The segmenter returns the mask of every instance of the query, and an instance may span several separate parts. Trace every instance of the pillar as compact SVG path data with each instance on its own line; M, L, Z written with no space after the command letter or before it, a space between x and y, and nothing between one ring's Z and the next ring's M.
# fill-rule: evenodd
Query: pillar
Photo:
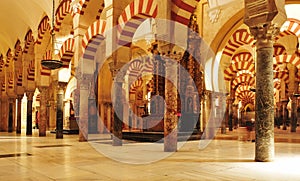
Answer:
M62 139L63 137L63 108L64 108L63 104L64 94L64 90L67 84L66 82L58 82L57 100L56 117L56 139Z
M92 80L93 82L93 74L84 74L80 76L78 76L78 85L80 94L79 95L79 99L78 103L80 104L79 107L79 119L78 123L79 129L79 141L82 142L87 141L88 139L88 112L89 112L88 108L88 103L90 84Z
M47 100L48 91L48 87L39 87L40 93L40 111L39 128L39 136L46 136L47 120L48 120L47 113L47 106L48 98Z
M19 95L17 95L17 123L16 132L17 134L21 134L21 122L22 106L22 102L23 94Z
M273 36L272 31L273 25L268 24L266 25L257 27L256 29L252 28L251 32L255 37L257 41L256 44L257 61L256 64L256 82L255 111L256 109L255 118L256 141L255 148L255 161L272 161L274 157L274 96L273 73L273 44L272 40Z
M250 31L256 40L256 76L255 117L256 120L255 125L256 134L255 151L255 160L264 162L273 160L275 152L274 151L274 94L273 71L273 41L275 37L279 32L281 27L286 20L286 16L284 6L286 1L282 0L265 0L261 1L249 0L245 0L245 11L244 22L250 29Z
M177 151L177 131L178 133L177 124L178 120L177 113L177 88L176 86L178 77L177 76L178 63L175 61L170 59L168 60L167 58L166 63L166 68L165 89L165 94L166 108L166 112L164 116L164 151L167 152L173 152Z
M34 91L26 91L27 99L27 118L26 131L26 135L32 135L32 107L33 99Z
M13 98L9 98L9 105L8 120L8 132L13 132L14 126L14 109L15 103L14 105L15 100L14 102L15 99Z
M283 130L287 130L287 126L288 112L287 108L288 100L283 100L282 103L282 119L283 117L282 122L283 126Z

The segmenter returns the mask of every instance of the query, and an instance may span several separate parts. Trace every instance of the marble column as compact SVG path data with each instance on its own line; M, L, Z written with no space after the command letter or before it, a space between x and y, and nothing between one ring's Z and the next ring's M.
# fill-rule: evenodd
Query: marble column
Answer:
M257 61L256 64L256 82L255 111L255 121L256 138L255 147L255 161L272 161L274 158L274 96L273 73L273 42L274 34L276 27L272 24L265 24L251 29L251 32L254 36L257 41L256 44Z
M177 112L177 88L176 86L178 77L177 76L177 72L178 67L177 63L173 60L167 60L166 63L166 68L165 89L165 94L166 108L166 112L164 116L164 151L167 152L173 152L177 151L177 131L178 133L177 125L178 121Z
M26 131L26 135L32 135L32 107L33 99L34 91L26 91L27 99L27 118Z
M287 130L287 126L288 112L287 108L288 100L283 100L282 103L282 119L283 117L282 122L283 126L283 130Z
M17 102L18 100L17 107L17 122L16 133L19 134L21 133L21 122L22 106L22 102L23 94L19 95L17 95Z
M14 101L16 99L12 98L9 98L9 106L8 121L8 132L13 132L14 122L14 104L15 106Z
M67 84L66 82L58 82L57 100L56 120L56 139L62 139L63 137L63 105L64 93L64 89Z
M291 101L291 132L296 132L297 124L297 101L296 103L297 99L295 96L292 96L291 99L292 103Z
M114 89L115 93L116 94L112 96L115 98L114 103L114 107L113 126L113 141L112 145L115 146L122 146L122 126L123 110L123 106L122 102L118 102L121 101L123 98L121 93L122 91L122 83L120 82L115 82Z
M40 111L39 128L39 136L46 136L47 121L48 117L47 116L47 106L48 98L47 100L48 91L48 87L39 87L40 93Z
M79 141L82 142L87 141L88 139L88 116L89 112L88 108L89 108L88 102L89 94L90 84L93 79L92 80L93 76L92 74L84 74L77 77L80 94L79 95L79 99L78 104L79 102L79 119L78 123L79 129Z

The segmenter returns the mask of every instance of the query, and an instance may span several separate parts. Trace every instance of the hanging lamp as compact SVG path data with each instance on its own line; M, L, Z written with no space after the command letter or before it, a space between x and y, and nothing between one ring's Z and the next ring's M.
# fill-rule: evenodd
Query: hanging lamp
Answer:
M54 57L55 53L54 55L55 45L55 33L54 26L55 14L54 10L55 12L55 0L53 0L52 17L52 29L51 33L52 47L52 54L51 59L43 59L41 62L41 64L42 66L52 70L57 69L62 67L63 65L62 61L58 60L55 60Z

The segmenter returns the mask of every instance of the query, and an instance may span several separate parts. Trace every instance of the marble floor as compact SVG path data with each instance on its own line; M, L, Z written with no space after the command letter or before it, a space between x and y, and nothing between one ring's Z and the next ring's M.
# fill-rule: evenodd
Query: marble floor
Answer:
M163 144L159 143L138 143L131 141L124 141L123 147L115 147L111 146L110 135L91 135L91 141L87 142L78 142L78 135L64 135L64 139L56 139L54 134L47 133L47 137L38 137L37 130L35 130L33 136L17 135L14 133L0 133L0 180L6 181L13 180L40 180L112 180L179 180L267 180L300 180L300 143L291 141L300 138L300 133L289 133L289 131L277 131L276 137L284 139L275 143L275 148L276 156L274 162L254 162L254 157L255 143L233 139L225 139L236 136L237 132L233 132L222 135L218 134L217 139L213 140L203 149L199 149L199 141L180 142L178 146L179 150L174 153L167 153L163 152Z

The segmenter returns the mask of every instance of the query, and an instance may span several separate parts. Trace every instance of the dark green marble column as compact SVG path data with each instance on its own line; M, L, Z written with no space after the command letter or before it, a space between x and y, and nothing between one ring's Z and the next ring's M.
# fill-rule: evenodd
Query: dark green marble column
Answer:
M26 131L26 135L32 135L32 110L33 96L34 92L32 91L28 92L26 92L27 98L27 120Z
M58 82L58 87L57 98L57 102L56 119L56 139L63 139L63 103L64 93L64 89L67 83L63 82Z
M255 153L255 161L272 161L274 158L274 96L273 73L273 40L272 42L273 35L272 28L275 28L271 25L266 25L264 26L258 27L255 29L251 29L252 34L254 35L257 41L256 44L257 51L256 74L256 91L255 102L256 100L255 108L256 112L255 117L255 128L256 132Z
M16 133L19 134L21 133L21 115L22 109L21 111L22 101L23 95L21 94L22 95L18 95L17 98L18 101L17 106L17 122Z

